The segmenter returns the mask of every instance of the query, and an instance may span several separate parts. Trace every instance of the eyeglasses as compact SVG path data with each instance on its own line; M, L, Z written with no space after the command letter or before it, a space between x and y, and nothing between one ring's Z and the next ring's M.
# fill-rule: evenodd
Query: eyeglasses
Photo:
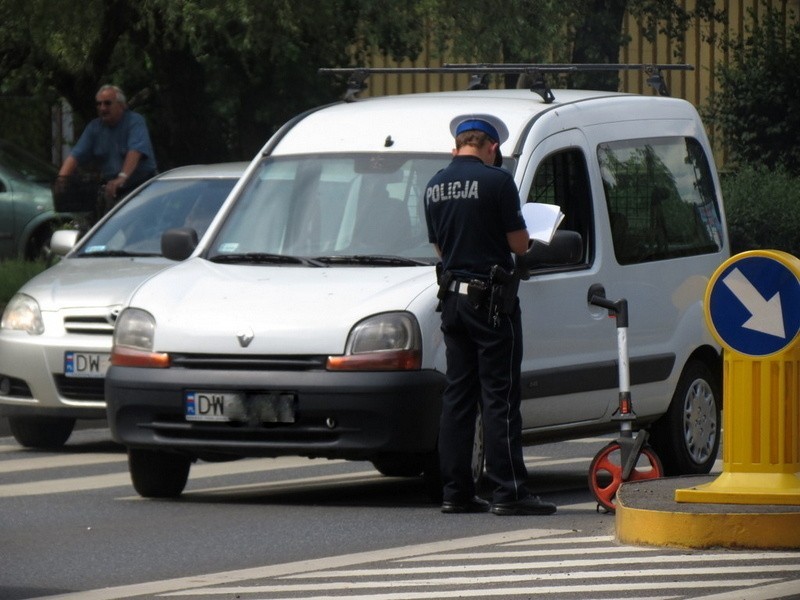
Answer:
M103 100L101 101L96 101L96 105L99 106L109 106L113 104L115 102L111 100Z

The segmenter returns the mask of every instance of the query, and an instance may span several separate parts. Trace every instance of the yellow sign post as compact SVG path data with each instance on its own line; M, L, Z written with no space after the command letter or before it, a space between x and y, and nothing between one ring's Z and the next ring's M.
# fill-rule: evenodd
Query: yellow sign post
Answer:
M710 280L705 297L706 319L712 333L723 347L723 473L711 483L674 491L676 502L800 505L800 349L798 339L800 328L800 260L784 251L756 250L733 256L720 266Z

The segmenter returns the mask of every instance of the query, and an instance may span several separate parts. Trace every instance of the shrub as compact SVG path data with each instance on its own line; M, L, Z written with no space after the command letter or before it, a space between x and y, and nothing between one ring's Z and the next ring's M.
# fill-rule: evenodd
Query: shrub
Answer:
M724 144L730 154L730 161L740 165L757 164L772 168L782 166L800 175L800 145L796 142L800 136L800 80L795 67L800 59L800 21L794 13L785 14L766 5L759 19L754 9L750 10L752 21L745 36L723 42L723 48L731 51L731 61L718 63L716 76L721 90L711 96L709 106L703 111L706 123L721 129Z
M749 166L737 172L721 175L721 183L732 254L754 249L768 249L781 250L800 257L800 178L780 169L772 170L762 167Z
M10 299L24 283L48 267L45 261L41 261L6 260L8 261L0 261L0 312Z

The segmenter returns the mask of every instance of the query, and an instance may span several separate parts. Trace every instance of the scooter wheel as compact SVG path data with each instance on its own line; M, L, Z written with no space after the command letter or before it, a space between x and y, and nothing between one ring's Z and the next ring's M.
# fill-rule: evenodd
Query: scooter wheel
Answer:
M615 499L616 493L619 487L623 482L622 476L621 453L620 444L615 441L605 446L594 458L590 464L588 476L589 487L599 505L612 514L616 510ZM641 451L637 462L626 481L635 481L659 478L663 476L663 468L657 455L650 446L644 446Z

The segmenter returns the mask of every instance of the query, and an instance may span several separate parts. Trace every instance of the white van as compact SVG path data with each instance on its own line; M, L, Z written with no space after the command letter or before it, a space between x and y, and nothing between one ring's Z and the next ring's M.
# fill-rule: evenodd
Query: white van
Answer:
M436 255L427 240L422 194L431 175L448 164L454 144L448 125L457 115L491 113L505 122L511 135L501 149L524 202L556 203L566 215L557 238L532 258L531 277L519 285L524 332L522 372L523 435L527 444L617 431L617 352L615 328L606 311L588 303L589 294L601 289L609 299L627 298L631 315L628 336L633 405L641 427L650 426L651 441L668 474L706 473L714 463L720 439L721 351L706 329L702 301L708 278L729 255L719 184L707 135L693 105L677 98L551 89L541 95L524 89L398 95L345 102L301 114L278 131L251 164L198 247L182 230L168 232L162 241L166 255L188 259L148 280L133 295L116 323L112 363L106 379L107 414L114 439L128 447L131 478L141 496L177 496L183 491L192 460L287 455L369 460L385 475L432 475L446 357L437 310ZM476 440L476 465L481 465L480 440Z

